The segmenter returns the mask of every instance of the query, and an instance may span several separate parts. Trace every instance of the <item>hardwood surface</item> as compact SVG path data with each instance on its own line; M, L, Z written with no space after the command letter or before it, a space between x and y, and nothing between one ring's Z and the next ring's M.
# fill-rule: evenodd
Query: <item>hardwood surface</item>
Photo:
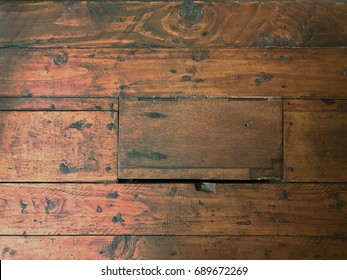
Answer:
M261 236L127 236L119 236L26 236L0 236L0 249L2 249L2 259L64 259L83 259L100 260L109 259L182 260L193 259L197 260L240 259L282 259L286 260L309 259L317 260L322 259L345 259L347 254L347 244L344 238L312 237Z
M345 46L347 42L347 4L342 2L325 3L268 2L194 2L190 1L182 2L154 2L74 1L53 2L45 1L32 3L12 2L0 4L0 14L2 30L0 41L0 46L7 47L12 46L29 47L66 46L107 46L138 45L142 47L163 47L176 48L188 46L216 47L248 47L281 46L330 47Z
M344 236L347 229L346 185L324 184L239 184L216 184L215 192L197 191L195 184L1 184L0 219L1 224L0 235L20 235L24 232L28 235L175 235L265 235L324 236Z
M119 179L212 179L237 180L260 179L264 177L282 178L282 102L277 100L265 101L194 100L160 101L134 101L122 100L120 104L119 161Z
M12 111L8 112L2 111L0 115L0 181L11 182L29 182L90 181L117 180L117 122L116 115L112 116L111 112L61 112L39 111L30 112L26 111Z
M347 91L347 3L343 1L264 1L146 1L0 1L0 251L0 259L347 259L347 171Z
M286 100L284 103L284 139L285 147L284 151L285 165L285 180L292 182L347 182L347 102L344 100L322 100L318 101L294 100Z
M56 98L42 98L22 97L0 98L0 111L110 111L114 113L118 111L118 99L112 98Z
M290 98L346 98L347 78L347 52L346 48L336 49L311 48L299 49L182 49L142 49L135 48L49 49L4 49L0 51L0 96L15 97L87 97L155 98L213 98L218 97L251 98L283 97Z

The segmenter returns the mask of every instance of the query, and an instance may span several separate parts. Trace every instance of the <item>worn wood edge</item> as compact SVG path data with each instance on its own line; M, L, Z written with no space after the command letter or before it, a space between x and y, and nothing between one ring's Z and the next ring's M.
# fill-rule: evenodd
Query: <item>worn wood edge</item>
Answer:
M96 98L73 98L69 97L63 98L42 98L20 97L0 97L0 111L111 111L118 112L118 98L104 98L100 97Z
M119 161L118 166L119 179L140 179L136 177L140 177L142 179L162 179L164 178L169 180L172 179L183 179L190 180L194 179L209 180L248 180L250 177L250 172L249 168L189 168L176 168L172 167L164 168L160 167L156 168L149 168L123 167ZM203 177L200 175L204 173Z
M194 184L107 184L103 185L83 184L1 184L0 221L3 225L0 231L1 235L20 235L24 233L28 235L113 235L117 234L130 235L139 233L149 235L267 235L346 236L347 228L347 214L345 184L211 184L199 190Z
M4 260L41 259L92 260L115 259L161 259L165 260L184 259L269 259L275 260L296 259L347 259L347 242L346 238L322 237L294 237L272 236L133 236L78 236L74 237L70 236L0 236L0 248L2 252L0 259Z

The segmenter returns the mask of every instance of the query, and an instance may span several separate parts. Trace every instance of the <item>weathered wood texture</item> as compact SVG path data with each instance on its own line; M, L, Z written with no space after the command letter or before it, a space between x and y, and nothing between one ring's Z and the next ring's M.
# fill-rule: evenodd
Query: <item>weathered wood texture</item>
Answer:
M62 181L68 182L75 181L88 181L117 180L117 116L115 112L53 112L1 111L0 116L0 180L10 182L23 181L27 182L34 181L49 182Z
M40 236L0 236L0 248L2 252L0 259L54 259L74 259L78 260L85 259L97 260L110 259L150 259L154 260L163 259L178 259L182 260L189 259L275 259L347 259L347 243L345 238L309 237L243 236L188 236L73 236L44 237Z
M21 97L12 97L8 98L4 97L0 98L0 111L112 111L118 111L118 100L113 98L71 98L43 98Z
M217 184L215 193L197 191L193 184L142 184L136 185L126 184L28 184L1 184L0 217L0 235L113 235L117 234L134 235L272 235L319 236L344 236L347 230L346 185L325 184Z
M143 46L176 47L194 46L215 47L252 46L256 47L273 46L284 46L288 47L301 46L345 46L347 42L347 3L316 3L274 2L261 3L257 2L221 2L217 3L211 2L152 2L148 3L134 2L78 2L72 1L54 2L46 1L35 3L6 2L0 4L0 15L2 30L0 41L0 46L17 46L24 47L39 46L118 46L132 44Z
M119 178L126 179L241 179L258 179L264 177L282 178L282 101L241 101L213 100L143 101L121 100L120 104L119 145Z
M284 103L284 137L285 179L292 182L347 182L347 176L347 102L343 100L286 100Z
M277 97L346 98L347 78L347 49L297 49L293 50L283 49L213 49L209 50L193 49L145 49L63 49L57 50L47 49L39 50L5 49L0 52L0 96L29 97L75 96L86 97L163 97L167 98L190 97Z

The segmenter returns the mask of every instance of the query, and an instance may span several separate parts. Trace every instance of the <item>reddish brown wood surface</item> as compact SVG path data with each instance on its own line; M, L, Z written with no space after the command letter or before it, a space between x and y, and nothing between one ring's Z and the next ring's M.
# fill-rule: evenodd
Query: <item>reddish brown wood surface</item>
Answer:
M7 98L5 97L1 98L0 96L0 111L118 111L118 99L112 98L43 98L21 97L11 97Z
M165 260L169 259L176 260L197 259L195 260L207 259L286 259L347 259L347 244L346 239L342 238L313 237L253 236L140 236L59 236L52 237L43 236L0 236L0 248L2 252L0 259L16 260L21 259L60 259L67 260L74 259L78 260L85 259L97 260L112 259L138 259Z
M45 112L40 111L30 112L2 111L0 115L0 181L13 182L53 182L90 181L117 180L117 114L113 112Z
M0 51L0 96L22 97L52 97L56 96L67 97L76 96L83 97L115 97L113 96L150 98L157 97L165 98L224 97L279 97L346 98L347 78L347 49L262 49L212 49L208 50L196 49L96 49L92 49L65 49L57 50L49 49L39 50L5 49Z
M347 102L344 100L328 100L315 101L307 100L286 100L284 103L284 121L285 133L284 137L285 179L292 182L346 182L347 180L347 119Z
M347 228L346 185L340 184L218 184L214 192L197 191L194 184L47 184L0 184L0 215L0 235L20 235L24 233L28 235L145 235L288 235L302 236L344 236Z
M144 1L0 1L0 259L347 259L347 211L346 203L347 162L347 5L346 1L324 3L301 1L260 2L240 1ZM190 181L183 183L185 179L260 180L286 180L291 183L250 183L216 184L212 182ZM178 179L175 185L164 179Z
M282 178L282 122L281 101L247 101L205 100L189 101L185 100L171 101L131 101L121 100L120 107L119 164L119 178L130 179L215 179L239 180L258 179L264 177Z
M260 47L267 46L285 46L289 47L298 46L345 46L347 42L347 3L322 3L270 2L199 2L139 2L89 1L83 2L71 1L55 2L45 1L33 3L13 2L0 4L0 14L2 30L0 40L0 46L40 47L45 46L117 46L131 44L142 46L172 47L197 46L209 47L250 46Z

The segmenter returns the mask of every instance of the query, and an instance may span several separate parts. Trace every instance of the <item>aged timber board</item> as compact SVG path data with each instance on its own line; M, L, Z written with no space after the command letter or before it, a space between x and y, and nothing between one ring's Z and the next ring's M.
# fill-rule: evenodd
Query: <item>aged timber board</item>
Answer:
M221 97L244 98L256 97L317 98L346 98L347 78L347 52L346 48L332 49L328 48L280 49L163 49L150 48L142 49L136 48L44 49L22 49L12 48L0 50L0 96L13 97L105 97L150 98L176 98L185 97L192 98Z
M0 111L0 180L8 182L59 182L92 181L117 180L117 112L110 111L8 111ZM23 106L32 106L27 101ZM42 101L37 103L42 105Z
M285 170L285 180L292 182L347 182L347 100L328 100L285 100L284 105L284 148Z
M144 101L120 100L119 173L119 178L124 179L238 179L246 180L267 177L282 178L282 102L278 100L219 100L183 100L171 101L164 100Z
M23 3L17 3L11 0L0 4L0 13L2 32L0 38L0 46L7 47L12 46L27 47L68 46L119 46L132 45L144 47L148 46L165 47L194 47L198 46L209 47L255 47L278 46L295 47L299 46L312 47L328 47L345 46L347 42L347 4L339 2L328 3L276 2L246 2L222 1L194 2L189 0L184 2L146 2L84 1L39 1Z

